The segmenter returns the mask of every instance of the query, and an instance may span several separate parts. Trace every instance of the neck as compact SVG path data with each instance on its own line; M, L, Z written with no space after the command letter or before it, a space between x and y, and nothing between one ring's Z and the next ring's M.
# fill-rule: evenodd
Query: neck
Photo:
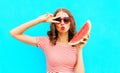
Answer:
M68 43L68 32L64 32L66 33L58 33L58 41L62 43Z

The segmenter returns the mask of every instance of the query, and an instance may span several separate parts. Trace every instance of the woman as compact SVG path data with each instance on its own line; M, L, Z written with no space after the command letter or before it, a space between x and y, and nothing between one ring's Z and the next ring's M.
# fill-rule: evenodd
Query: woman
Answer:
M67 43L72 39L76 32L76 28L75 30L76 25L74 19L72 15L67 9L61 8L55 11L54 15L48 13L37 18L29 22L23 24L15 28L10 32L13 37L19 40L28 44L36 46L42 49L45 53L47 61L47 73L84 73L84 68L82 54L82 49L86 42L88 38L83 38L83 42L80 42L80 43L76 45L72 45L72 46ZM49 22L51 23L50 27L50 31L48 31L48 36L42 37L34 37L23 34L24 30L25 31L29 28L33 26L43 22ZM89 34L88 35L89 37Z

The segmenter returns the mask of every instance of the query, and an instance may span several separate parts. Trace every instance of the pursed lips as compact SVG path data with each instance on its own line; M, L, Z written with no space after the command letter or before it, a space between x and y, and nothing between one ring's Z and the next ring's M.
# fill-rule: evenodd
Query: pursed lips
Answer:
M64 30L66 28L63 26L62 25L61 30Z

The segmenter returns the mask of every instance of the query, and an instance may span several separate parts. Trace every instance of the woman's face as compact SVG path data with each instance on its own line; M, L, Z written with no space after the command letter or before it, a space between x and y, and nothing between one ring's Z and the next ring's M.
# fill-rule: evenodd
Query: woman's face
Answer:
M70 18L67 13L66 13L62 11L61 11L57 13L56 16L57 17L59 18L55 19L61 23L57 23L55 24L58 31L59 32L63 33L64 32L68 32L68 31L70 28Z

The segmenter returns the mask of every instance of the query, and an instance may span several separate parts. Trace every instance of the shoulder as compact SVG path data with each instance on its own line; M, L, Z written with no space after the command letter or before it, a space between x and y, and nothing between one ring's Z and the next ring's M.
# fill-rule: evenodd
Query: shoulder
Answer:
M40 36L36 37L37 45L37 47L41 48L45 48L43 47L48 46L49 42L50 41L48 36L41 36L39 37Z

